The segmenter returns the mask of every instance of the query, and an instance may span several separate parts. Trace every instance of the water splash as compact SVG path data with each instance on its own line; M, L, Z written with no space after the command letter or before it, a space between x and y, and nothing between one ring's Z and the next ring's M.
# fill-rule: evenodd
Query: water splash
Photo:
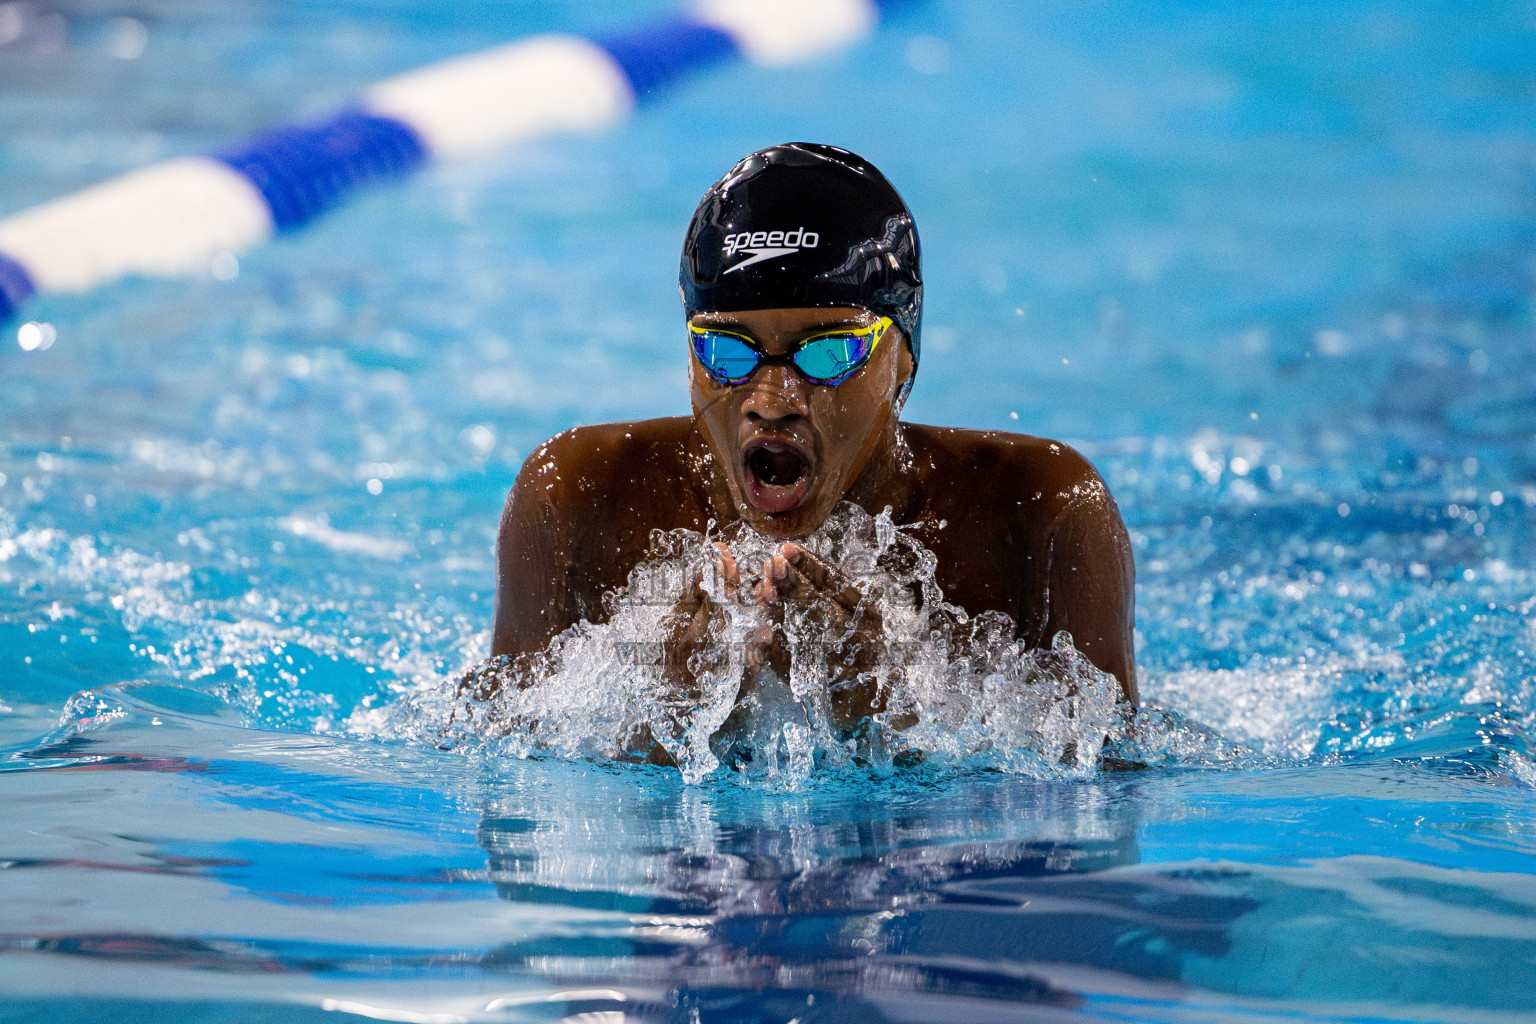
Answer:
M429 738L440 744L525 757L540 753L637 759L658 744L689 783L699 782L724 763L748 779L793 789L819 768L854 763L882 769L919 760L954 760L1044 778L1082 776L1096 770L1105 740L1127 729L1118 681L1091 664L1061 632L1048 649L1032 650L1014 638L1014 621L995 611L973 616L945 601L935 578L936 557L883 513L873 515L846 502L803 545L851 580L860 597L854 619L879 621L878 638L872 641L816 602L793 604L780 614L746 599L748 569L772 557L780 545L742 527L707 533L683 530L654 534L651 551L622 588L609 596L607 622L577 624L536 655L485 661L460 680L420 693L388 709L353 717L357 732ZM683 652L668 643L691 585L709 595L704 641ZM732 597L716 569L717 545L725 545L744 572L743 588ZM856 723L840 715L837 704L852 688L870 695L875 713ZM769 636L788 656L770 665L755 657ZM1163 733L1191 734L1169 717Z
M53 526L21 527L0 508L0 587L12 597L0 601L0 627L25 622L27 631L88 662L100 680L143 678L184 686L218 699L262 727L325 733L351 712L470 665L487 638L468 614L384 593L373 578L360 571L317 594L311 582L271 569L256 577L254 560L239 553L266 547L271 527L247 533L224 524L186 530L177 537L176 559L141 551L102 534L78 534ZM34 594L48 595L40 612L29 605Z

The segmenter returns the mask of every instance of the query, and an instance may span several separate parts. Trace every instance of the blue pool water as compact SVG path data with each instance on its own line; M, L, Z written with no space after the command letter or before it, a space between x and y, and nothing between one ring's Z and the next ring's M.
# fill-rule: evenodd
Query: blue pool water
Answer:
M610 134L534 144L373 192L314 227L242 257L233 281L139 282L28 307L58 340L34 351L0 340L0 1019L26 1020L775 1021L1507 1021L1536 1019L1536 442L1536 20L1528 3L1253 2L1213 5L1060 1L1026 5L913 2L863 46L786 71L727 68L681 85ZM1138 557L1138 660L1146 699L1216 730L1226 743L1142 770L1059 781L951 764L874 777L835 771L789 791L634 767L456 751L370 726L486 654L497 515L516 466L544 436L575 423L677 413L686 407L674 275L682 228L701 190L744 151L795 138L834 141L874 159L909 199L923 234L929 289L923 364L909 418L1065 437L1095 460L1121 504ZM660 12L654 4L34 0L0 8L17 31L0 48L0 216L168 154L207 151L270 123L333 106L377 77L534 31L622 28Z

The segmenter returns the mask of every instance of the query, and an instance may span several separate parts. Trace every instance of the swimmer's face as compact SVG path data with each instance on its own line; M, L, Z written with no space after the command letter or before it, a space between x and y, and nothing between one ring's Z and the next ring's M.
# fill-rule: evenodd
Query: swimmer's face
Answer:
M896 388L911 371L911 358L899 328L891 327L862 368L838 385L811 384L786 362L764 362L744 384L728 385L715 382L690 353L690 390L698 427L723 472L736 512L767 537L782 538L802 537L820 526L882 446L894 442ZM751 337L768 356L783 356L804 338L836 329L864 327L876 323L877 316L859 307L771 309L728 313L698 313L690 321L697 326L722 328Z

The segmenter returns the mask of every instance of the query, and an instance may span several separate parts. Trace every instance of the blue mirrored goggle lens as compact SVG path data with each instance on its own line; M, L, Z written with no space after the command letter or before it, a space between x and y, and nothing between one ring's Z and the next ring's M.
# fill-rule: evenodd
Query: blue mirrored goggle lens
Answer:
M761 361L761 355L743 340L735 336L720 332L691 329L690 333L694 354L706 371L716 380L723 383L739 383L749 378Z
M800 374L810 382L834 386L849 378L864 365L890 325L889 319L881 318L880 322L870 327L813 337L800 344L789 357ZM697 359L709 375L719 383L738 384L747 381L765 359L761 352L743 337L728 332L689 326L692 349Z
M809 340L795 352L792 358L795 365L809 380L824 384L839 383L860 368L868 358L878 335L872 332L822 336Z

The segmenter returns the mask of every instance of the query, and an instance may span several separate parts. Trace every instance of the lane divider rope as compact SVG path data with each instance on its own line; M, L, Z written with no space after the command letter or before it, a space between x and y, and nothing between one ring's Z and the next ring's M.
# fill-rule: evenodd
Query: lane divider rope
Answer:
M8 319L33 295L82 293L127 275L180 276L207 272L215 256L247 250L275 233L300 228L368 183L404 175L422 166L544 135L602 130L619 122L659 88L712 65L739 57L767 68L797 63L864 39L895 0L698 0L690 10L628 32L590 39L566 34L538 35L399 75L364 89L356 105L320 119L280 127L208 155L169 159L0 220L0 323Z

